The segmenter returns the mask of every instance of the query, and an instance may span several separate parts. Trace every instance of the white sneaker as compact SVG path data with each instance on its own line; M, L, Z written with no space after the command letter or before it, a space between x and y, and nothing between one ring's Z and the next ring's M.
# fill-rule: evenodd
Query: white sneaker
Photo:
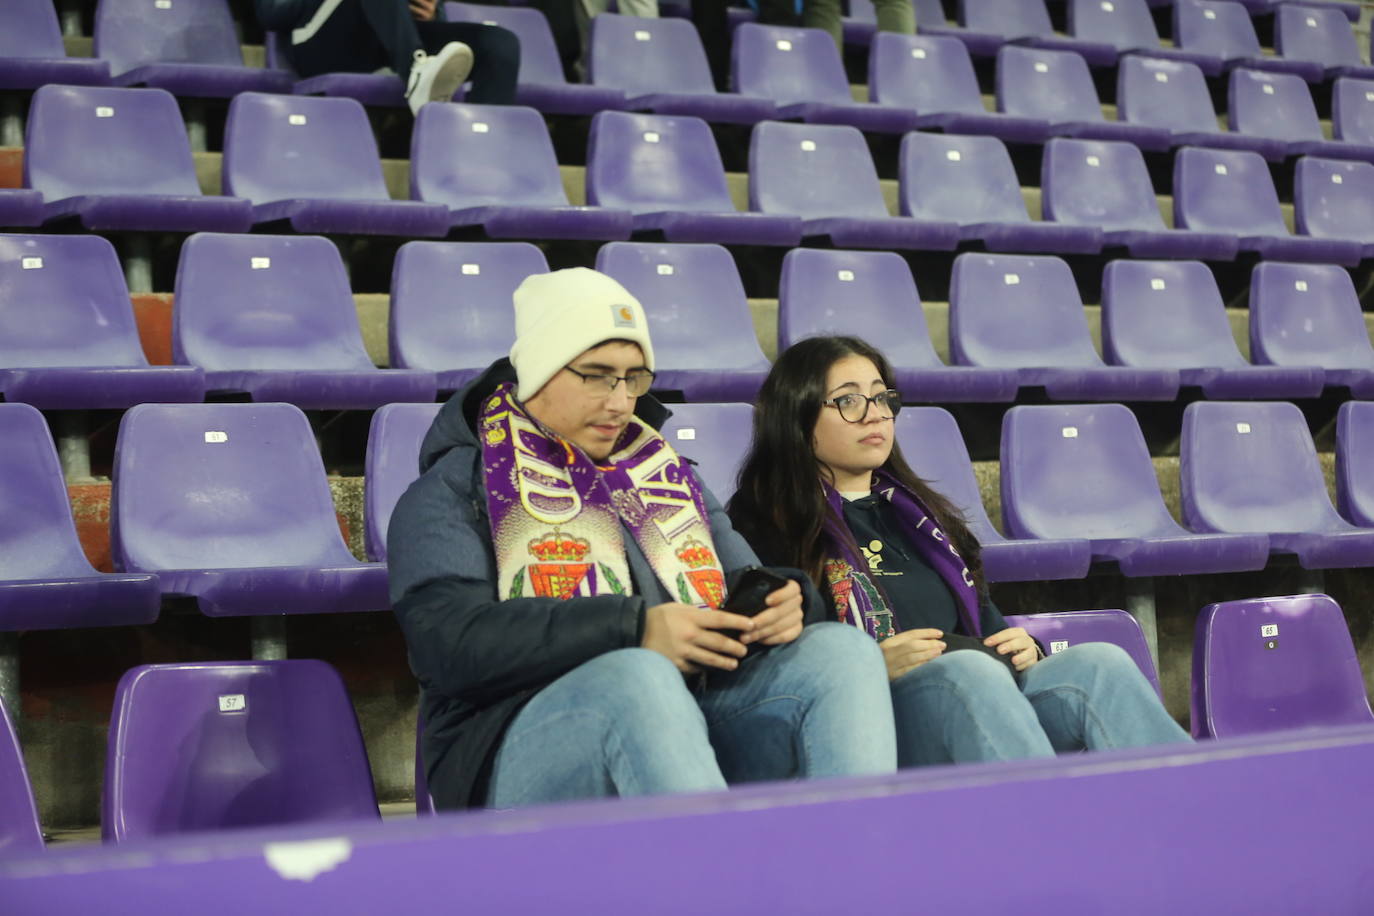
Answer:
M472 50L464 43L455 41L447 44L435 56L429 56L422 50L416 49L406 92L406 97L412 112L416 114L423 105L432 101L449 101L457 90L464 84L473 66L474 60Z

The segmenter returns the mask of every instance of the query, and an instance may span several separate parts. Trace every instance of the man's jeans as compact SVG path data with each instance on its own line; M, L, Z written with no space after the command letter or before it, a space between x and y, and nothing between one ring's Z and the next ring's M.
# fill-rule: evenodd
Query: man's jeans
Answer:
M1181 727L1170 717L1147 679L1123 649L1108 643L1084 643L1044 659L1015 677L1006 666L979 651L957 651L935 658L900 677L891 686L897 731L899 766L904 766L1053 756L1056 751L1112 749L1191 741Z
M616 650L588 661L541 690L516 717L503 740L494 764L487 803L498 808L602 796L624 796L723 789L728 783L775 779L891 773L896 761L891 697L879 648L866 634L836 622L808 626L797 640L742 662L736 672L709 671L706 690L693 694L680 672L660 653L640 648Z

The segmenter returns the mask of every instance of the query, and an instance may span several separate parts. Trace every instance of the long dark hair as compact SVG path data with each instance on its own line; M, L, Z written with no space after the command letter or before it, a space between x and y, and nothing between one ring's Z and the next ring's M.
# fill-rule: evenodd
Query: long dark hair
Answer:
M852 355L870 359L888 387L895 387L892 367L879 351L860 338L844 336L809 337L791 346L778 357L762 387L754 411L752 445L738 475L738 487L727 508L734 526L768 561L803 569L824 592L823 565L826 560L823 527L830 509L819 481L829 472L814 455L813 434L824 399L827 373L836 362ZM912 471L894 438L891 454L882 468L907 487L923 502L966 563L980 595L984 590L979 546L960 511Z

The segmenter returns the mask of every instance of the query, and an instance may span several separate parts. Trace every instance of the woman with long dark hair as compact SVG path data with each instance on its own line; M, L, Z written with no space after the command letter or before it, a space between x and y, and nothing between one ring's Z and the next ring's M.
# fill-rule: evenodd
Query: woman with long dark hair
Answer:
M1164 709L1150 684L1122 648L1104 643L1084 643L1047 658L1024 629L1009 627L990 599L981 571L979 546L957 509L910 470L896 442L893 420L902 403L888 362L872 345L853 337L812 337L781 353L763 386L756 405L752 445L728 512L764 562L804 569L842 621L863 629L880 642L890 677L901 766L1054 755L1055 751L1128 747L1191 740Z

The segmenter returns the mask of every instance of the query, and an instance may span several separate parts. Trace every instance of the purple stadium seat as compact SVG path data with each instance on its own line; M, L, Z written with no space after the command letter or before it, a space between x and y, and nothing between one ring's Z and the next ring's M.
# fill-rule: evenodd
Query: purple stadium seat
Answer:
M517 6L483 5L446 1L443 5L449 20L499 25L515 33L520 40L521 58L516 97L517 104L533 107L546 114L589 115L602 110L619 110L625 107L625 93L617 89L567 82L547 18L540 10Z
M1287 156L1287 143L1281 140L1240 134L1223 130L1219 125L1203 73L1195 64L1185 61L1160 60L1134 55L1122 57L1118 70L1117 91L1118 117L1123 122L1170 129L1173 146L1198 146L1210 148L1251 150L1272 161L1282 162Z
M300 410L289 404L209 404L205 405L140 405L123 414L116 451L111 506L111 552L117 568L133 572L156 572L163 595L194 596L202 613L211 616L320 613L386 610L389 606L385 566L355 561L343 540L320 454L308 421Z
M671 416L661 429L662 434L678 453L694 462L696 472L701 481L720 503L725 504L735 492L739 467L749 449L751 439L753 410L752 405L737 403L716 403L712 404L675 404L671 406Z
M1050 122L1050 134L1089 139L1126 141L1148 150L1168 150L1171 144L1171 133L1168 129L1105 119L1088 67L1083 58L1072 52L1029 48L1007 45L997 52L996 85L999 110L1013 116L1040 119Z
M1345 141L1324 139L1310 91L1303 79L1291 74L1266 72L1237 67L1230 73L1228 114L1231 130L1243 134L1268 137L1285 141L1289 155L1312 154L1332 158L1374 160L1374 146Z
M1179 150L1175 157L1173 174L1174 214L1176 226L1197 231L1237 235L1242 252L1254 252L1266 259L1357 265L1362 257L1361 245L1355 241L1322 239L1291 235L1284 222L1276 191L1265 161L1257 152L1218 150L1189 147Z
M820 29L767 26L755 23L745 23L735 30L732 45L732 76L735 90L745 95L770 99L777 104L777 118L801 120L808 123L849 125L869 132L901 134L916 127L916 112L896 105L854 102L838 49L829 35Z
M995 137L964 136L911 132L903 138L900 154L900 205L902 215L927 220L947 220L959 223L962 241L976 241L989 251L1036 253L1098 253L1103 246L1102 232L1098 227L1063 225L1031 220L1012 162L1004 144Z
M366 106L381 108L404 108L407 104L404 95L404 85L398 76L391 72L375 73L333 72L302 79L297 76L282 48L287 40L274 31L265 34L265 51L267 68L285 72L294 82L293 93L300 95L318 95L351 98Z
M1336 474L1337 509L1345 519L1363 528L1374 528L1374 402L1348 401L1340 406L1337 416L1336 447L1335 460Z
M1220 57L1228 68L1236 66L1295 74L1310 82L1322 82L1325 67L1317 63L1263 55L1250 14L1242 4L1225 0L1175 0L1173 41L1181 49Z
M1126 577L1245 571L1264 568L1268 554L1268 539L1263 535L1194 534L1183 529L1168 513L1140 426L1129 409L1119 404L1016 407L1004 415L1001 445L1001 504L1008 534L1021 538L1083 537L1091 541L1094 560L1115 560Z
M534 109L522 107L452 104L424 106L419 113L411 140L411 197L445 207L447 224L457 227L479 227L491 238L561 238L603 240L629 239L633 226L633 215L626 210L570 205L544 118Z
M1362 244L1365 258L1374 255L1374 163L1326 159L1304 155L1295 165L1293 193L1295 227L1300 234L1321 238L1353 240Z
M442 237L448 229L448 210L438 204L390 199L384 180L376 141L362 104L352 98L309 98L248 92L233 97L226 120L222 179L224 192L253 202L253 221L258 224L286 221L297 232Z
M654 335L657 379L655 389L681 391L690 402L752 402L770 367L758 344L742 282L730 253L720 246L705 244L660 245L639 243L613 242L600 248L595 267L618 280L642 303Z
M0 619L0 630L9 631L146 624L158 618L160 599L156 577L145 574L102 574L93 569L78 540L68 494L51 437L39 410L25 404L0 404L0 475Z
M1348 77L1335 79L1332 86L1331 120L1333 137L1338 140L1374 146L1374 80L1365 80Z
M875 167L863 135L856 127L762 122L753 129L749 154L750 170L749 192L751 209L763 213L801 216L804 220L804 236L829 238L836 247L954 250L959 240L957 223L889 216Z
M1072 226L1089 226L1102 228L1105 247L1124 247L1132 257L1187 257L1227 261L1235 259L1240 244L1234 235L1166 228L1143 156L1138 147L1126 142L1092 141L1057 138L1046 143L1042 158L1042 209L1045 219Z
M387 558L386 538L390 517L400 496L419 475L419 456L421 443L442 404L389 404L376 410L371 419L365 465L364 513L365 519L364 535L366 555L369 559L384 563Z
M959 0L961 25L972 35L986 35L998 44L1013 42L1040 48L1069 51L1078 54L1094 67L1114 67L1119 51L1109 42L1055 34L1044 0Z
M1188 52L1162 46L1154 19L1146 0L1070 0L1067 5L1068 32L1076 38L1113 46L1120 55L1132 52L1150 57L1193 62L1211 76L1221 72L1222 59L1211 55Z
M202 371L196 367L150 366L144 354L125 282L113 245L96 235L0 235L0 390L6 401L23 402L44 409L82 409L125 408L139 403L202 401L206 389Z
M776 105L769 99L717 92L697 30L689 20L677 18L649 19L605 13L591 19L588 70L591 84L622 91L626 98L625 108L667 115L685 115L715 122L750 124L776 116Z
M1191 706L1193 736L1221 738L1314 726L1367 725L1373 722L1360 665L1342 609L1328 595L1314 594L1223 602L1206 606L1197 617L1194 642Z
M285 71L245 67L236 28L227 0L178 0L174 3L160 3L155 0L100 0L95 10L94 55L109 62L115 83L122 86L145 85L166 89L180 96L227 98L243 91L291 92L293 81Z
M1008 626L1023 628L1043 645L1051 656L1080 643L1097 642L1114 644L1125 650L1150 682L1159 696L1163 697L1155 665L1139 622L1127 612L1119 609L1106 609L1043 613L1028 615L1009 615L1005 617Z
M1340 517L1330 501L1319 459L1303 413L1294 405L1286 402L1195 402L1185 409L1180 450L1180 475L1183 516L1186 526L1202 533L1267 534L1272 554L1295 554L1304 569L1365 567L1374 565L1374 530L1357 528Z
M379 818L371 772L358 722L343 681L332 667L320 660L281 660L258 662L214 662L144 665L128 670L118 683L110 725L102 815L102 834L107 841L123 842L171 834L260 826Z
M969 253L956 257L950 281L949 324L951 358L958 365L1017 369L1021 386L1043 386L1051 400L1172 400L1178 395L1179 373L1172 369L1141 369L1107 366L1095 351L1080 296L1068 265L1059 258Z
M1284 3L1275 10L1274 33L1275 49L1277 54L1288 60L1311 61L1325 68L1326 79L1342 76L1374 78L1374 69L1363 63L1351 23L1339 9L1306 4Z
M107 85L110 81L109 63L102 61L67 57L54 3L50 0L7 0L0 10L0 90L30 90L49 83L73 85Z
M43 218L43 198L41 193L28 189L0 189L0 228L23 227L31 227L40 225Z
M694 117L602 112L593 117L588 147L585 181L588 203L634 212L634 230L659 232L667 241L794 246L801 243L803 225L800 217L736 211L717 144L706 122Z
M984 105L968 49L954 37L925 35L912 36L883 32L874 37L869 56L868 86L871 100L886 106L912 109L917 115L915 126L921 129L937 129L956 134L988 134L1013 143L1041 143L1049 133L1049 124L1041 119L1016 117L988 111Z
M175 362L204 368L207 391L245 393L254 401L285 401L306 409L370 409L392 402L430 402L436 397L435 374L417 370L376 368L366 351L344 264L332 242L319 237L196 234L183 244L177 269L172 341Z
M1355 398L1374 398L1374 349L1371 345L1361 306L1349 273L1337 266L1261 263L1252 272L1249 306L1251 360L1258 364L1282 366L1322 366L1327 387L1348 387Z
M37 90L32 97L25 136L24 185L43 193L45 222L76 217L87 230L200 231L247 231L252 221L251 205L244 199L202 196L185 127L175 99L166 90L46 85Z
M963 438L952 415L940 407L911 407L903 410L896 418L896 435L904 456L915 473L958 508L980 544L985 577L988 582L1080 579L1086 576L1091 564L1091 547L1086 539L1009 539L1002 536L989 519Z
M778 310L778 352L811 335L847 334L878 342L896 372L895 384L908 402L1005 402L1015 400L1018 384L1016 369L946 366L935 352L911 269L900 255L893 252L866 252L798 248L783 258Z
M1107 264L1102 277L1102 340L1106 361L1112 365L1178 369L1183 386L1200 386L1204 395L1210 399L1318 397L1323 387L1324 371L1318 367L1254 366L1244 359L1234 338L1215 279L1209 269L1200 261L1153 261L1119 260Z
M35 803L18 737L3 702L0 702L0 859L23 853L41 853L45 848Z

